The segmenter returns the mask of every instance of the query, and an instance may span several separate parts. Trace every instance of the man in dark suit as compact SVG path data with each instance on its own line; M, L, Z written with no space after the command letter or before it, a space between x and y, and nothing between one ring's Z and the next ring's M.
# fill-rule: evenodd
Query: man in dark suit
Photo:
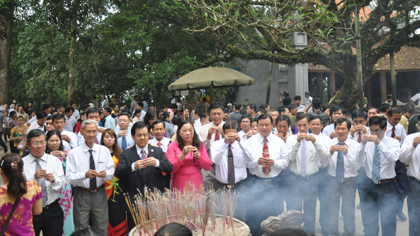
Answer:
M144 195L144 188L146 187L152 190L157 189L163 192L165 188L169 188L170 178L170 174L173 168L172 164L168 161L162 149L148 144L149 138L149 127L143 122L137 122L132 126L131 133L132 137L135 142L134 146L124 151L121 155L119 164L115 172L115 176L119 179L121 188L124 193L128 193L133 203L134 195L138 194L138 189ZM135 226L134 221L127 205L124 203L124 208L127 212L128 226L128 232Z

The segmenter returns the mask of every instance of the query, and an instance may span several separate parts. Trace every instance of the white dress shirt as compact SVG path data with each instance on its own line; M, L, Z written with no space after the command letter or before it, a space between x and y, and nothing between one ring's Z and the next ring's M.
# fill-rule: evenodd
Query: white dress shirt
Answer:
M400 144L396 139L385 136L380 141L378 147L380 151L381 163L380 180L395 178L396 175L395 168L395 162L399 159L400 149ZM359 147L358 156L357 158L358 162L363 162L365 167L366 175L372 179L372 173L373 159L375 147L375 142L368 142L365 144L361 143Z
M66 164L66 179L69 184L80 187L90 189L90 179L85 176L86 172L90 170L90 157L89 148L84 142L83 144L73 149L69 152ZM95 164L95 170L98 172L106 169L106 174L105 178L96 177L96 181L97 187L101 186L107 181L113 179L114 175L114 163L108 148L102 145L94 144L91 149L93 150L92 153Z
M247 137L247 133L246 133L242 130L238 132L238 134L241 140L245 140L245 142L248 138Z
M142 150L144 150L144 154L146 157L147 159L149 149L147 148L149 148L149 144L148 144L143 148L139 147L136 143L136 151L140 159L142 159ZM131 164L131 168L133 172L137 170L135 168L134 165L135 161ZM160 165L159 159L155 158L157 163L156 163L155 167L159 167ZM153 151L152 149L151 151Z
M197 119L196 121L195 119L193 125L196 132L197 132L199 131L196 131L200 129L202 125L200 119Z
M267 137L267 143L269 154L269 158L274 160L274 164L271 168L271 172L267 175L263 172L263 166L258 164L258 159L263 156L264 137L260 134L257 134L249 138L246 142L245 153L252 161L248 163L247 167L249 168L250 173L257 176L261 178L271 178L275 177L280 174L283 169L287 168L288 164L287 154L285 145L283 140L276 136L270 133Z
M85 143L85 140L83 134L82 136L80 130L77 134L77 146L79 146L84 143ZM98 131L97 136L97 144L100 144L101 142L102 137L102 133Z
M64 130L59 134L63 135L67 135L71 140L69 143L72 149L73 148L74 148L78 146L78 144L77 135L73 132L71 132Z
M54 182L50 182L45 179L45 185L48 193L42 193L47 195L48 199L44 206L47 206L55 201L60 195L59 190L63 188L66 182L65 179L62 163L57 157L48 154L44 154L40 159L39 163L42 169L46 170L46 173L52 173L54 177ZM37 164L36 158L30 154L22 159L24 166L24 172L27 181L32 180L36 180L34 176L36 172L36 168Z
M351 132L349 132L348 138L350 138L352 140L357 142L359 135L360 132L362 137L365 133L370 134L370 128L368 127L366 127L366 133L357 131L357 132L354 133L354 136L351 135Z
M335 130L334 123L330 124L324 127L323 132L322 130L322 134L323 134L328 137L330 138L331 133L334 132L335 132Z
M344 143L347 148L347 154L343 152L344 162L344 178L350 178L355 177L358 175L357 171L361 166L361 162L357 162L357 156L359 148L359 143L348 138L347 138ZM336 177L336 173L337 159L338 152L336 151L332 156L329 151L327 152L329 153L328 157L324 163L324 167L328 165L328 174L331 176ZM338 139L339 138L335 138L331 140L331 145L338 145L339 142Z
M313 99L310 95L309 98L307 100L305 108L311 105L313 100ZM307 112L309 113L313 112L313 108L311 107L310 107Z
M324 145L326 152L329 152L331 144L331 139L325 135L321 133L319 133L318 136L321 140L320 140L323 145ZM320 161L323 160L322 153L318 153L317 151L316 157L318 160L318 167L327 166ZM326 160L325 157L324 160Z
M69 132L73 132L74 123L73 116L70 116L68 119L67 116L65 116L65 119L66 123L64 127L64 130Z
M37 121L32 123L31 124L28 129L26 134L28 134L31 130L38 129L44 132L44 128L45 124L42 126L39 125Z
M297 107L297 112L303 112L305 108L305 106L301 104L300 104L298 108Z
M76 121L80 118L80 114L78 110L76 108L73 113L72 118L73 116L76 122L78 122Z
M312 134L316 140L314 144L310 141L306 141L306 176L309 176L318 172L319 168L319 163L324 161L327 157L328 153L323 143L321 138L314 134ZM288 157L290 161L289 165L289 169L294 173L301 176L301 162L302 158L301 153L301 142L297 142L298 133L287 138L286 148L287 148Z
M229 144L224 142L224 139L213 142L211 149L211 162L215 163L216 179L220 182L224 184L228 184L228 150ZM253 160L245 154L245 148L243 148L247 145L247 141L241 139L240 143L236 141L231 145L234 167L235 179L235 184L247 178L246 164Z
M404 142L404 141L407 136L407 135L404 128L401 124L398 123L395 127L395 136L401 136L400 147ZM387 129L385 135L389 137L391 137L392 131L393 126L387 121Z
M418 132L414 133L407 136L401 148L401 152L399 156L399 160L404 163L409 164L408 170L407 171L407 175L408 175L417 179L418 180L420 180L420 145L418 145L416 149L413 145L413 142L415 137L420 137L420 133Z
M208 150L208 155L211 156L210 150L211 144L215 141L216 133L216 132L211 135L211 139L207 139L208 132L211 127L222 127L225 122L223 121L217 126L212 122L209 123L205 125L200 128L199 138L201 142L205 145L207 152ZM221 139L223 138L221 133L219 133L220 140Z
M36 116L34 116L28 120L27 123L33 124L31 123L33 123L37 120ZM20 115L19 113L18 116Z
M158 144L160 142L161 144L161 149L166 153L171 140L169 138L163 137L163 139L161 141L158 141L155 136L153 139L149 140L149 142L147 142L153 146L158 147L159 147Z

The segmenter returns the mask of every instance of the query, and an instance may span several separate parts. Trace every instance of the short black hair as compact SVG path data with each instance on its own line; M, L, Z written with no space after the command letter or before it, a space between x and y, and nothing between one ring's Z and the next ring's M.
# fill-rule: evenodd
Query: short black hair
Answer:
M113 110L109 107L106 107L103 109L107 111L107 113L111 113L112 111Z
M143 103L141 102L137 102L137 105L141 107L142 109L143 107Z
M157 232L156 230L155 236L191 236L193 235L191 231L184 225L177 223L169 223L160 228Z
M364 117L365 120L367 120L367 113L365 113L362 109L358 109L354 111L353 111L351 115L351 118L354 119L358 117Z
M47 109L51 107L51 105L49 104L43 104L41 108L41 109L45 111Z
M349 120L345 118L341 118L337 119L334 123L334 128L338 127L336 126L339 125L345 122L347 125L348 130L352 129L351 128L351 124L350 120Z
M224 109L222 104L219 102L213 102L215 103L211 104L209 109L210 111L214 109L218 109L219 108L223 110Z
M144 121L141 121L134 123L131 130L131 135L134 136L135 136L136 130L136 129L140 129L147 128L147 131L150 132L150 128Z
M287 106L291 104L291 98L290 97L286 97L281 101L283 101L283 105L286 106Z
M175 125L179 125L179 124L183 119L180 117L174 116L171 121L173 121L171 122Z
M368 110L375 109L378 114L380 111L378 108L372 106L368 108Z
M323 123L320 116L319 115L315 113L310 113L312 114L307 116L308 120L308 124L309 123L314 120L319 119L322 126L323 124Z
M198 114L201 120L201 118L207 118L208 116L208 114L204 112L199 112Z
M296 107L296 105L292 104L288 105L287 106L287 107L289 110L290 111L294 110Z
M283 121L287 121L287 122L290 127L290 118L285 115L279 115L276 120L276 124L278 124L278 122Z
M239 110L241 108L241 104L240 103L236 103L233 105L235 110Z
M252 119L252 118L250 114L246 114L242 115L242 116L240 120L241 123L243 119L249 119L251 123Z
M228 129L233 129L238 130L239 126L238 122L235 120L230 121L232 122L225 122L222 127L224 132Z
M312 104L313 108L318 110L318 108L319 110L322 104L322 99L318 97L317 97L313 99Z
M331 111L331 114L335 112L337 112L341 110L341 111L344 115L346 112L345 108L339 105L337 105L333 107Z
M389 94L388 96L387 94L387 99L392 98L393 98L393 96Z
M26 138L28 143L29 144L30 144L30 140L33 138L40 137L40 136L44 136L45 139L45 133L42 131L38 129L34 129L32 130L28 133L28 134Z
M74 112L74 108L70 106L65 108L65 113L67 113L71 111Z
M286 112L286 107L285 106L281 106L277 108L277 110L279 113L280 116L282 114L280 113Z
M261 109L261 108L256 111L258 113L259 112L263 114L266 114L266 110L265 109Z
M406 107L404 111L404 112L408 112L409 114L413 114L414 110L414 108L410 107Z
M152 123L152 127L150 128L154 129L155 125L157 125L161 123L162 123L164 128L165 128L165 122L164 122L161 120L157 120Z
M251 103L247 105L248 108L248 105L250 109L254 110L255 113L256 111L256 104L252 103Z
M175 104L172 104L168 107L171 109L176 109L179 107Z
M295 97L294 95L294 101L299 100L301 100L301 96L300 95L296 95Z
M66 117L62 114L57 114L53 116L52 121L55 122L55 120L59 120L64 119L62 120L66 121L65 118Z
M303 119L307 119L306 114L302 112L298 112L296 115L296 122L297 122Z
M36 118L38 119L42 119L47 117L47 115L45 111L41 110L37 110L36 113Z
M123 112L119 114L118 117L125 116L127 116L128 119L130 119L130 114L127 112Z
M89 111L86 112L86 117L88 118L91 113L99 113L97 109L95 108L91 108L87 110Z
M369 122L369 127L370 127L374 125L379 125L382 130L387 126L387 119L383 116L375 116L370 118L368 124Z
M273 123L273 121L272 117L267 114L264 114L260 115L257 119L257 124L258 124L260 120L270 119L270 123Z
M384 103L379 107L379 111L382 112L386 112L387 109L391 107L391 105L386 103Z
M390 109L388 113L389 116L392 116L394 114L402 114L402 110L401 109L397 107L394 107Z
M269 105L265 103L263 104L261 104L259 108L264 109L268 108Z

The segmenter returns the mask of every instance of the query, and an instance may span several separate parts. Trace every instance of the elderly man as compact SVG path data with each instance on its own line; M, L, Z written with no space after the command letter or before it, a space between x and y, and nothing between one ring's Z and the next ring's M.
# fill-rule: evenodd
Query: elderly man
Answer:
M96 121L98 124L100 120L100 118L99 114L97 110L93 108L91 108L87 110L86 114L86 118L89 119ZM99 145L102 137L102 132L106 129L102 127L98 127L98 131L97 136L95 143ZM78 146L79 146L85 142L85 140L81 132L79 131L77 135Z
M115 176L120 179L120 185L124 193L128 193L133 203L134 201L134 195L137 195L139 190L143 195L145 187L146 187L152 190L156 189L163 192L165 188L169 188L170 179L171 179L170 173L172 172L173 166L167 159L165 154L162 149L148 144L149 138L149 128L145 122L141 121L136 123L132 126L131 133L132 139L135 141L135 145L122 153L118 166L115 173ZM123 203L123 209L127 212L128 232L135 226L134 220L132 217L125 202Z
M59 204L59 191L65 186L65 179L61 161L56 157L45 153L47 143L44 131L37 129L35 129L27 134L27 143L31 153L23 159L24 167L24 173L27 180L36 180L42 188L42 194L43 212L39 215L34 215L33 219L33 223L36 236L40 236L41 230L44 236L52 236L61 235L63 230L63 211Z
M101 145L95 144L96 137L98 132L98 124L93 120L85 120L82 124L82 128L81 132L85 139L85 143L71 150L68 155L67 161L66 178L67 182L74 186L74 198L73 202L74 206L74 225L76 230L88 228L90 218L92 222L91 228L96 231L99 235L107 235L108 231L108 208L106 191L104 187L105 181L113 179L114 173L114 163L111 157L110 150L106 147Z

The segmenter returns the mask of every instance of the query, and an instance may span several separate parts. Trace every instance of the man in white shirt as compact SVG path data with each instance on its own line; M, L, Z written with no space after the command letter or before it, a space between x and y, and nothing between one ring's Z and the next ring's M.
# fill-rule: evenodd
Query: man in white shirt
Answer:
M107 107L108 107L108 102L105 97L102 97L101 108L104 109Z
M30 132L27 136L27 143L31 153L29 155L22 159L24 164L24 172L27 181L32 180L36 180L42 189L42 196L43 210L42 214L33 216L33 222L35 234L39 236L41 229L44 236L53 236L62 234L63 226L63 220L64 216L63 211L59 204L60 191L65 185L65 180L64 173L61 161L56 157L45 153L46 147L46 139L44 131L36 129Z
M57 130L60 132L62 140L63 140L67 141L70 145L71 148L74 148L78 146L77 137L73 132L71 132L64 130L64 127L66 123L65 118L65 116L61 114L57 114L53 116L53 124L56 130Z
M74 108L70 107L66 107L65 110L65 117L66 123L64 127L64 130L69 132L73 132L74 122L73 118Z
M402 146L400 155L399 160L404 163L408 163L409 165L407 172L408 177L408 188L407 205L409 217L409 235L420 235L420 226L419 222L420 218L420 147L418 150L417 148L420 142L420 133L416 132L407 136ZM417 124L417 127L420 128L420 119Z
M100 117L98 112L95 108L91 108L87 110L86 114L86 118L89 119L96 121L98 124L100 120ZM95 141L96 144L101 144L102 132L106 129L102 127L98 127L98 131L96 140ZM81 133L80 130L77 135L77 146L78 146L82 145L85 141L84 137ZM120 148L122 147L120 146L119 146ZM117 136L118 138L118 133Z
M201 125L199 113L197 110L192 110L192 113L194 121L193 125L196 132L199 133L199 129L200 129L202 125Z
M260 226L261 222L271 216L277 216L283 212L283 192L281 188L281 172L288 167L288 162L286 148L283 140L271 133L273 126L272 118L266 114L261 114L257 120L258 133L247 140L247 144L245 148L245 154L252 160L247 166L251 175L247 181L247 194L248 200L246 223L250 226L252 235L261 235L264 233ZM274 200L277 204L268 204Z
M301 97L300 95L296 95L294 98L294 102L297 110L297 112L303 112L305 108L305 106L301 104Z
M211 159L214 164L215 162L216 175L216 179L220 182L222 186L228 189L232 189L239 194L237 206L234 213L234 217L244 222L246 213L246 193L245 187L243 184L247 176L246 164L253 160L245 154L244 150L246 145L247 145L245 140L241 140L237 132L238 126L238 122L234 120L232 123L225 123L223 126L223 130L225 134L225 138L214 142L211 146Z
M242 140L246 140L252 136L253 134L252 130L251 129L251 123L252 117L250 116L252 115L246 114L241 117L240 124L241 131L238 132L238 134L241 139Z
M81 132L85 139L85 143L71 150L68 155L66 171L66 178L67 182L74 186L73 214L75 230L85 229L89 227L89 219L91 219L93 224L91 228L100 235L107 235L108 231L108 212L107 195L104 186L105 182L114 178L114 163L111 157L110 150L106 147L101 145L95 144L96 137L98 130L96 121L92 120L85 120L82 124L82 128Z
M378 235L379 231L379 213L381 216L381 227L383 235L396 235L397 192L395 184L396 178L395 164L399 157L400 151L400 145L398 140L385 136L387 128L387 118L380 116L370 118L369 124L371 135L367 134L363 135L361 144L359 148L357 162L364 162L365 169L367 177L371 180L367 187L366 195L361 205L363 224L368 227L364 227L364 231L366 235Z
M293 196L287 204L288 210L295 210L302 211L302 202L303 200L304 221L305 223L304 230L313 235L315 231L315 217L317 197L318 187L318 179L316 174L319 169L319 161L323 161L328 155L327 151L320 138L316 135L308 134L309 124L305 114L299 111L296 115L296 123L299 133L288 137L286 145L289 161L289 169L292 173L290 183L294 183L291 187L291 195Z
M322 133L328 137L329 137L332 139L336 137L334 125L334 122L340 118L345 118L345 116L346 110L341 106L337 105L331 109L333 123L329 125L328 125L324 128Z
M164 122L160 120L157 120L152 123L151 131L152 130L153 132L155 137L151 140L149 140L149 144L154 145L152 146L158 147L162 149L165 154L171 141L169 138L164 137L165 130L165 126Z
M412 97L411 96L410 102L413 106L414 107L418 106L414 103L420 101L420 93L418 93L416 94ZM417 104L420 105L420 103Z
M70 106L74 109L73 116L76 121L77 123L77 121L80 117L80 113L76 107L76 102L75 104L72 100L70 103Z
M216 102L210 106L210 117L212 122L202 126L200 130L199 136L200 140L205 146L209 156L211 156L210 148L212 143L223 138L223 131L222 127L225 122L223 122L223 117L224 115L222 103ZM213 164L210 171L206 171L202 168L203 181L204 187L208 188L213 185L214 188L217 188L218 182L215 175L215 168Z
M310 106L312 103L313 98L311 96L310 92L305 92L305 96L307 99L306 105L305 108ZM308 114L309 113L313 112L313 108L311 106L308 110Z
M328 167L328 174L333 177L329 182L330 204L329 209L330 207L330 235L339 235L338 223L340 208L340 197L342 200L342 211L344 226L344 231L343 235L355 235L355 202L356 190L355 179L357 175L357 169L361 166L361 162L357 162L357 158L359 143L348 138L351 122L345 118L340 118L335 121L335 131L337 138L332 139L328 158L323 164Z
M44 133L46 132L45 123L47 118L47 114L42 110L37 110L36 114L37 120L37 121L32 123L28 129L26 134L29 134L29 132L35 129L38 129L44 132Z

